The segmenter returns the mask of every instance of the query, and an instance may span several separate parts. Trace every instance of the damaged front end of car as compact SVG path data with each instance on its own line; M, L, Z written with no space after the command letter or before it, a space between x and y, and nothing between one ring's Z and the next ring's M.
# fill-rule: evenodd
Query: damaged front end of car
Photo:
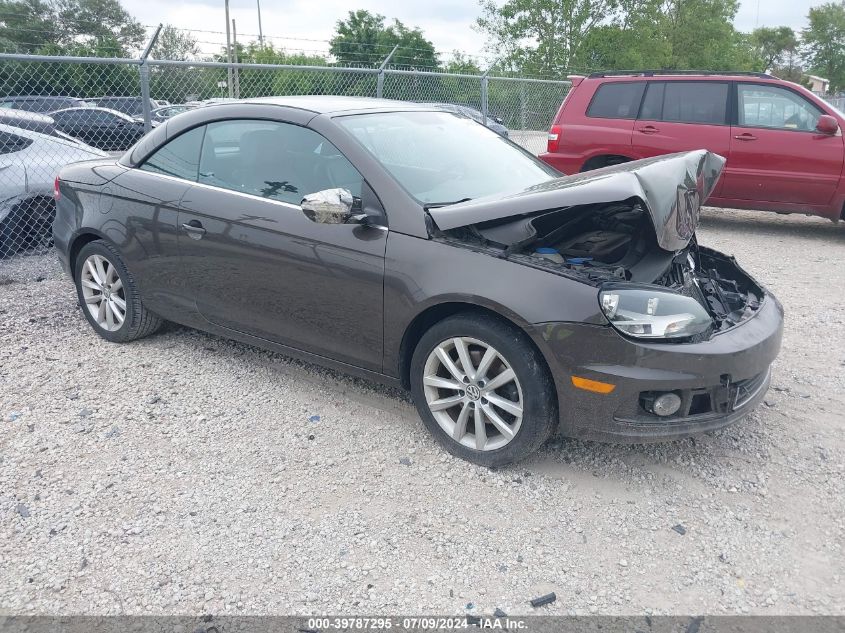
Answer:
M511 194L429 209L433 238L597 286L599 306L607 319L622 334L635 338L685 342L705 340L717 332L725 331L754 316L766 298L764 290L727 255L698 246L695 236L701 205L715 188L725 162L721 156L702 150L628 163L569 177L563 177Z

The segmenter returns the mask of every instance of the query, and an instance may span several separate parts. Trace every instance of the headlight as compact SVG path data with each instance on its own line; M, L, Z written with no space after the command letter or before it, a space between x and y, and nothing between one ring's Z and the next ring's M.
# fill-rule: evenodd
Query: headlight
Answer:
M712 319L703 307L693 298L671 292L641 288L616 288L600 291L599 302L602 310L613 326L621 332L633 337L654 339L689 337L706 331L712 325Z

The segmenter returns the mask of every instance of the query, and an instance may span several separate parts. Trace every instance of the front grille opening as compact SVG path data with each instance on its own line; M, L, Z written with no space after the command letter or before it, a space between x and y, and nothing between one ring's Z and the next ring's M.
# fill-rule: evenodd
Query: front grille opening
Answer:
M696 415L708 413L712 411L711 399L709 394L705 393L700 394L696 394L692 396L689 411L689 415Z

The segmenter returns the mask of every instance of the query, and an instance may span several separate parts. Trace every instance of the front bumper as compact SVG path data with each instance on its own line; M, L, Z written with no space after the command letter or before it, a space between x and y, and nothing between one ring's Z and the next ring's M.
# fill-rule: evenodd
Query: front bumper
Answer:
M772 295L766 294L763 305L753 317L731 329L700 343L655 343L625 338L610 326L563 323L538 324L538 332L548 347L560 404L561 432L568 436L614 442L642 442L672 440L724 427L744 417L764 398L770 383L770 368L780 349L783 325L783 308ZM643 407L649 393L671 392L681 395L681 409L673 416L659 417ZM570 380L573 375L616 385L610 394L598 394L575 388Z

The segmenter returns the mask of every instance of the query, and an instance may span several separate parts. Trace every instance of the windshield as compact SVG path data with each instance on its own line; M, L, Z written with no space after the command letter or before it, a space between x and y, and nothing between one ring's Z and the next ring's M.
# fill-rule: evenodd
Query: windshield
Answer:
M429 205L444 204L491 195L508 190L520 190L558 176L556 171L479 123L447 112L432 112L415 111L352 115L335 119L356 138L385 168L411 196L421 203Z

